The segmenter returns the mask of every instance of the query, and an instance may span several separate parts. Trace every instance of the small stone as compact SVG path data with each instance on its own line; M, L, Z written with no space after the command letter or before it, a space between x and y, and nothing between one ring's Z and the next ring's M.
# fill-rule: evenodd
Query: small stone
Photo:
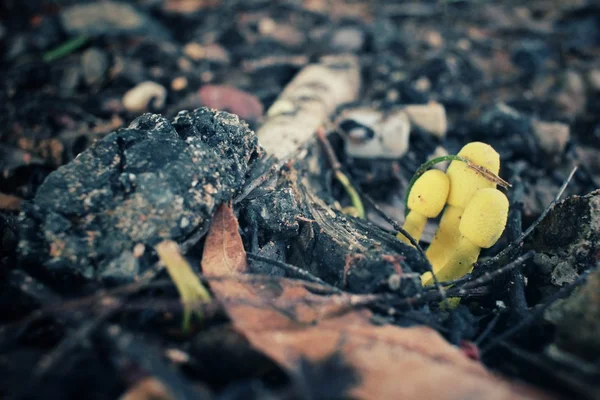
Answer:
M547 122L534 119L531 124L533 132L545 153L551 156L557 156L563 154L570 137L570 129L567 124L556 122Z
M426 41L429 46L436 49L442 47L444 42L440 32L436 31L430 31L426 33L425 38Z
M87 85L92 85L101 81L105 74L109 66L109 59L107 54L101 50L93 47L84 52L81 57L81 63L84 79Z
M397 159L403 156L408 149L409 134L411 128L408 115L402 110L385 113L369 108L362 107L346 110L341 114L336 123L338 130L345 138L345 151L351 157L367 159L375 158L392 159Z
M192 62L187 58L183 57L181 57L177 60L177 64L180 70L184 72L191 72L193 68Z
M68 34L73 35L85 35L90 36L109 35L132 34L147 34L156 37L169 38L170 35L166 29L154 19L138 10L131 5L123 2L107 1L93 2L82 4L77 4L64 8L60 14L60 19L63 27Z
M185 55L186 55L193 60L197 61L202 59L203 58L205 54L205 50L203 46L195 42L190 42L183 47L183 51Z
M230 61L230 56L226 49L221 46L217 44L210 44L204 46L198 43L194 42L190 42L185 45L183 49L184 54L192 60L197 61L205 60L220 64L228 64Z
M568 70L563 78L563 82L561 92L556 95L555 101L558 108L562 115L568 118L573 119L585 110L586 102L586 97L584 80L578 72L572 70Z
M171 88L175 91L180 91L184 89L188 86L188 81L186 77L176 77L171 83Z
M361 50L364 45L366 39L364 31L360 30L359 28L353 27L346 27L337 30L332 37L331 44L334 49L340 51L353 52L357 52Z
M139 84L125 93L122 101L124 106L129 112L138 113L146 111L152 102L152 105L157 109L161 109L165 103L167 94L167 90L161 85L155 82L150 81L146 81Z
M59 84L60 91L62 95L69 96L74 93L81 81L82 74L81 69L77 66L69 66L62 71L62 75Z
M590 70L587 75L588 82L590 87L593 91L600 92L600 68L595 68L591 70Z
M576 291L569 297L553 306L546 312L545 318L556 325L556 343L559 348L570 353L587 360L597 360L600 355L600 271L592 273L583 287Z
M408 116L411 123L421 129L437 137L444 138L447 130L447 121L445 109L443 105L436 102L431 102L424 105L409 105L404 108L404 110Z

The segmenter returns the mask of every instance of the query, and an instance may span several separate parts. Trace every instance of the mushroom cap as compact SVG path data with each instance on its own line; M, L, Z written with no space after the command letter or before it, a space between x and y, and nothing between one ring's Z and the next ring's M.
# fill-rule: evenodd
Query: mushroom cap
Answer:
M443 209L447 199L450 188L450 181L446 174L439 170L428 170L420 177L415 182L408 197L408 208L412 211L430 218L435 218Z
M494 188L486 188L476 192L467 206L462 216L459 228L462 235L481 248L489 248L495 244L502 234L506 226L509 207L509 203L507 197L501 192Z
M478 190L485 188L496 188L495 184L487 179L475 170L467 166L465 162L456 160L451 162L446 173L450 179L451 187L447 202L452 205L462 208L466 207L469 201ZM495 174L499 174L500 164L500 156L490 145L480 142L471 142L464 146L457 155L467 159L476 165L484 167Z

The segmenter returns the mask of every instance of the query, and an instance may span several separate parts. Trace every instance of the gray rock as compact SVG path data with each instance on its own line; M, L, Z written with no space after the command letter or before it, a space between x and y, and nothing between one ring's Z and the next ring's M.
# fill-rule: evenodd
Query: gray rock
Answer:
M555 291L561 286L572 282L585 270L596 265L597 255L600 251L600 189L583 196L571 196L557 205L540 224L536 229L532 245L533 249L539 254L534 258L535 269L530 275L531 284L544 295L550 294Z
M576 355L586 360L596 360L600 358L600 270L590 275L585 285L575 292L568 298L551 307L545 314L545 318L557 326L556 345L562 350Z
M332 47L336 50L340 51L351 52L359 52L364 45L366 38L365 32L359 28L351 27L345 27L337 30L333 35L331 42Z
M202 231L218 205L230 200L243 185L251 158L259 150L255 134L233 114L205 109L199 109L192 112L182 111L171 123L159 115L146 114L133 121L128 128L111 133L82 153L74 160L50 174L40 187L34 199L23 206L20 218L20 251L24 261L38 265L61 276L77 276L87 279L109 279L121 282L132 281L148 267L148 251L140 253L133 250L142 245L151 247L167 238L183 244Z
M109 66L109 57L105 52L97 48L90 48L83 53L81 57L81 63L83 74L85 81L88 85L92 85L101 81L105 74Z
M149 16L133 7L132 5L125 3L110 1L102 1L83 4L76 4L62 10L60 14L60 20L65 31L71 35L86 35L90 36L101 35L111 35L134 34L145 35L147 34L164 38L169 38L170 34L161 24Z

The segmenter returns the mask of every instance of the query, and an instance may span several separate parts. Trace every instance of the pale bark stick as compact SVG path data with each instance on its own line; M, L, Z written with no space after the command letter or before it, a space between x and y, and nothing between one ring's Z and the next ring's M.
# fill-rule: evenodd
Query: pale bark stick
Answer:
M292 158L299 148L314 137L315 131L329 120L330 116L339 105L357 100L360 84L360 67L357 57L350 55L324 56L319 63L309 65L302 69L287 86L268 111L263 124L257 131L259 141L267 153L282 161Z

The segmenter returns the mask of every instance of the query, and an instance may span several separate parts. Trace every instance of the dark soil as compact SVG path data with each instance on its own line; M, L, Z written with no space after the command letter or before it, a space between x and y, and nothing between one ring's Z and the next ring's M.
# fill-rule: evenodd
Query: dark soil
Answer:
M164 271L157 270L153 246L162 239L175 239L197 267L209 221L218 205L233 202L248 253L258 254L249 267L256 273L303 278L280 263L289 263L335 286L356 293L391 293L405 300L421 290L408 280L396 286L393 275L425 272L419 253L395 240L389 223L369 205L369 223L342 214L341 207L350 205L344 190L331 180L330 165L319 145L308 148L308 157L321 167L306 174L323 204L339 203L333 217L319 216L319 208L296 184L295 170L307 164L284 165L282 178L251 191L248 186L268 175L272 165L253 134L272 103L299 70L324 55L350 53L360 57L362 84L357 104L341 106L389 110L408 104L442 103L448 116L448 132L442 139L417 128L411 132L408 151L398 159L354 159L344 154L343 138L333 131L329 137L335 152L354 183L395 221L403 222L403 198L412 175L435 152L454 154L468 141L487 141L502 155L501 177L512 183L510 221L502 239L482 256L482 274L507 265L519 252L485 263L514 241L547 209L574 166L579 166L564 195L585 195L600 187L600 7L592 1L383 1L143 0L127 2L72 0L10 0L0 3L0 194L14 196L19 206L0 208L0 397L115 399L146 375L157 376L182 398L232 399L268 398L341 398L355 378L340 359L303 365L304 376L292 378L233 331L223 311L213 306L188 334L181 331L178 295ZM600 393L597 353L580 365L570 356L554 357L548 348L576 348L565 324L578 320L568 305L561 308L567 317L544 317L545 308L584 282L585 275L597 267L599 230L596 195L572 198L549 215L523 247L537 252L523 265L465 293L460 307L448 313L436 301L372 308L382 322L431 325L453 343L475 342L482 350L482 361L491 368L558 394L592 399ZM112 291L150 276L154 285L121 294ZM399 272L385 254L401 254L404 269ZM326 374L348 376L331 386ZM347 247L361 248L366 258L344 251ZM585 345L597 352L599 342L586 339ZM588 316L586 323L594 333L599 329ZM578 346L575 358L587 353Z

